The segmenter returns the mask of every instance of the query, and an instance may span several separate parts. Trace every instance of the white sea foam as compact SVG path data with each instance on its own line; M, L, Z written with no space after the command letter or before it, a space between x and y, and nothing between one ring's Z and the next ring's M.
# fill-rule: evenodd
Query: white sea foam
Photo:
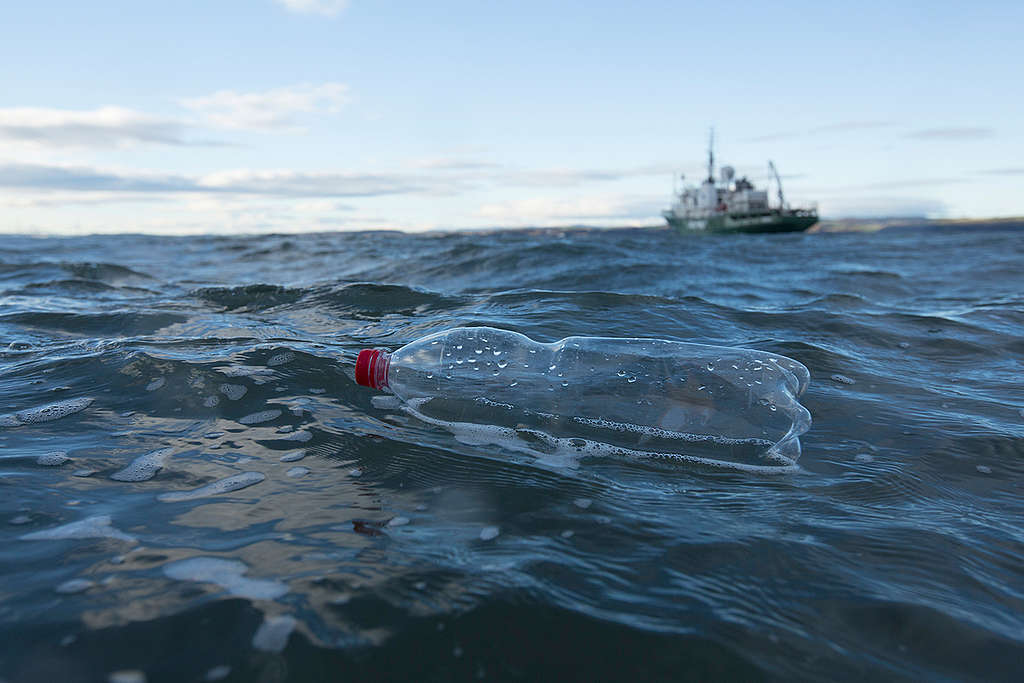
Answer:
M295 353L289 351L277 354L268 359L267 366L273 367L283 365L294 360L296 356Z
M163 567L164 574L173 579L215 584L223 588L233 595L253 599L273 600L284 595L289 591L287 585L276 580L247 578L243 575L248 571L248 567L241 561L210 557L196 557L170 563Z
M145 388L146 391L149 392L155 391L163 387L167 383L164 377L158 377L160 378L155 378L149 382Z
M228 399L233 401L241 399L247 392L247 388L243 385L229 384L225 383L220 385L219 389Z
M479 538L484 541L492 540L500 535L500 531L499 527L495 526L487 526L482 529L479 534Z
M244 416L238 419L239 423L247 425L253 425L271 421L281 416L283 411L279 409L269 409L267 410L261 411Z
M294 462L298 461L302 459L306 456L306 452L303 450L296 450L298 451L293 451L281 456L279 459L280 462Z
M297 623L295 618L287 615L266 617L254 635L252 641L253 648L261 651L278 653L284 650L289 638Z
M293 441L303 443L307 442L313 438L313 436L311 432L303 430L299 430L279 438L283 441Z
M254 471L247 471L218 480L191 490L170 492L159 495L157 499L166 502L174 502L204 498L235 491L249 487L265 480L265 474Z
M93 403L94 399L90 397L79 397L40 406L10 414L0 416L0 426L9 427L46 422L56 420L83 411Z
M304 476L310 473L311 470L309 468L301 466L293 467L286 471L286 476L295 478Z
M172 453L172 448L162 448L150 452L135 459L126 467L113 474L110 478L117 481L130 482L146 481L154 477L163 467L168 456Z
M39 456L36 461L38 465L47 466L60 466L70 461L71 459L65 451L54 451Z
M75 522L52 528L29 533L21 536L21 540L56 540L94 538L109 538L131 542L136 542L136 538L120 531L111 525L111 517L107 515L97 515Z

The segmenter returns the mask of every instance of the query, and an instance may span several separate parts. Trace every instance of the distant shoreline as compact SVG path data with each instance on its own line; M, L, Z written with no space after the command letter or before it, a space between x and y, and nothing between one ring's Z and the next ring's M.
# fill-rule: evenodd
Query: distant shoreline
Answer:
M967 228L997 227L1006 228L1024 228L1024 216L1016 217L953 219L932 219L921 217L863 218L824 219L808 230L808 232L874 232L889 229Z

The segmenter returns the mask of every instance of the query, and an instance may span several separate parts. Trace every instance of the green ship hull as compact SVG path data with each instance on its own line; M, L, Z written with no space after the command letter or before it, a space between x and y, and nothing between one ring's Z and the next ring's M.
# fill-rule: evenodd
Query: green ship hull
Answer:
M816 211L796 210L780 211L776 210L768 213L740 215L723 213L702 218L681 217L666 211L665 218L669 225L677 231L689 233L703 232L708 233L768 233L803 232L819 221Z

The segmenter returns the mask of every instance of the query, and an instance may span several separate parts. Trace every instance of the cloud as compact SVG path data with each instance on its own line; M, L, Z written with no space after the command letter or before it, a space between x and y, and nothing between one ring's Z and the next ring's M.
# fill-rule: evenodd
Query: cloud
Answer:
M262 130L294 128L296 114L320 112L337 113L348 100L348 87L341 83L330 82L319 85L302 84L258 92L242 93L231 90L224 90L209 95L179 100L180 104L202 116L207 123L224 128Z
M22 107L0 109L0 140L64 147L118 147L144 143L170 145L209 144L188 141L183 137L187 127L183 122L155 117L128 109L117 107L106 107L90 110L70 110Z
M923 140L973 140L989 138L994 135L994 129L986 127L944 127L919 130L907 134L905 137Z
M245 194L284 197L365 197L439 190L426 181L400 175L321 172L235 170L195 176L125 171L108 171L85 166L70 166L13 163L0 165L0 187L47 191L132 193L184 193Z
M888 121L870 121L848 121L822 125L801 130L781 131L743 139L742 142L764 142L796 138L822 134L874 129L896 125Z
M479 208L476 216L498 225L513 226L559 225L589 222L605 225L626 223L635 225L639 222L655 220L661 207L659 200L621 197L594 196L570 198L531 198L486 204Z
M277 0L277 2L287 8L288 10L300 13L317 14L330 17L338 16L348 5L348 0Z
M987 169L977 171L977 174L1002 176L1013 175L1013 176L1020 175L1024 175L1024 167L1007 167L1003 168Z

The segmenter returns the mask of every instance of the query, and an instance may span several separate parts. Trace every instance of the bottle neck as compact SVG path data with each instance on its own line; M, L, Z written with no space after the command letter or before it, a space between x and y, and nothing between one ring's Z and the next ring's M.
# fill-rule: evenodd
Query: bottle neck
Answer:
M390 354L377 349L363 349L358 355L355 370L355 379L358 384L378 389L388 388L388 372L390 364Z

